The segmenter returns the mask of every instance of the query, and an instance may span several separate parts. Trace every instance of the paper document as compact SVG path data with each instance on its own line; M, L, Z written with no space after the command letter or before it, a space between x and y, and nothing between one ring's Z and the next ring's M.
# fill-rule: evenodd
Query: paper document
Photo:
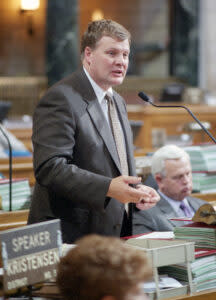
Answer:
M178 221L184 221L185 223L185 221L189 222L189 221L193 222L192 218L191 217L187 217L183 216L185 217L177 217L169 218L169 220Z
M177 288L182 286L182 284L178 281L177 280L166 275L160 275L159 278L159 287L160 289L173 288ZM154 281L150 281L152 282L146 282L143 284L144 290L145 292L149 292L157 290L156 289L156 285Z
M173 231L160 232L154 231L156 232L152 232L150 233L144 234L138 237L135 238L137 239L173 239L174 237L174 235Z

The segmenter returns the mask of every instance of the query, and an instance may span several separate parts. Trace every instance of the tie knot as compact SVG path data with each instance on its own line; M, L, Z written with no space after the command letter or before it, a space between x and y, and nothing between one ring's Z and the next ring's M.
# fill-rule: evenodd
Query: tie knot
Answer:
M193 213L190 208L188 204L187 204L182 201L180 205L180 210L181 208L184 213L186 215L184 216L191 217L193 216Z
M109 93L108 92L105 96L105 99L109 100L107 101L110 102L112 103L113 101L112 95Z
M180 208L184 210L186 208L187 208L186 204L182 201L180 205Z

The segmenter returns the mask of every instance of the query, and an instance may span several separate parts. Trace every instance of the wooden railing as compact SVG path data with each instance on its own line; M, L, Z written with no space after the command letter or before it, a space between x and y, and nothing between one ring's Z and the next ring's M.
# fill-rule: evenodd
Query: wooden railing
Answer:
M16 157L18 158L13 158L12 163L13 163L12 168L12 178L25 178L29 179L29 182L30 186L33 186L35 182L35 179L33 169L32 157ZM0 171L7 179L9 175L9 160L6 158L2 159L0 159Z
M135 142L135 146L142 149L150 149L153 147L152 140L152 135L153 129L158 129L164 128L166 132L167 137L172 136L178 136L183 133L189 133L184 130L184 124L193 121L192 117L188 114L186 110L179 108L163 108L159 109L148 105L127 105L128 115L129 119L132 120L143 121L143 124L136 138ZM197 117L202 121L208 121L211 125L211 131L212 133L216 131L216 107L210 107L206 105L202 104L198 105L187 105ZM211 141L209 137L202 131L195 133L193 137L193 142L197 143L202 142L207 142ZM177 105L180 103L172 103Z
M29 214L29 210L21 210L19 211L12 211L10 212L0 211L0 231L14 228L24 226L27 224L28 214Z
M192 196L198 198L199 198L208 202L215 201L216 201L216 193L192 193Z

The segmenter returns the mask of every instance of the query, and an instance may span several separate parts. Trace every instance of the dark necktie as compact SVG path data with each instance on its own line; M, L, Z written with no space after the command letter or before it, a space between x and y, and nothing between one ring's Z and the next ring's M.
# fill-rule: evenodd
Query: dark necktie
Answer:
M108 101L108 109L111 126L115 142L119 158L121 167L122 175L128 175L128 168L127 157L126 153L125 146L124 138L121 126L119 120L115 105L113 100L111 96L110 95L106 95L105 97Z
M189 205L187 205L182 201L180 205L180 207L184 213L186 217L193 217L193 215L191 211L188 206Z

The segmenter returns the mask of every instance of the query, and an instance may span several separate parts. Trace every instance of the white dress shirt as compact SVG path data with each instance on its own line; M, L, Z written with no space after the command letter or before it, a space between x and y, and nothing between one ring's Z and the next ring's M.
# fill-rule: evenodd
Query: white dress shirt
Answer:
M111 129L111 127L110 120L108 112L108 106L107 99L105 99L106 94L108 93L112 95L113 97L113 91L111 87L106 91L103 90L92 78L86 69L83 66L84 71L90 82L97 97L99 103L101 107L107 121ZM121 124L121 122L119 122L122 130L124 141L125 144L125 138Z
M104 98L108 91L112 96L113 94L112 88L110 88L106 91L103 90L92 78L86 69L83 66L84 71L90 82L97 97L98 101L101 106L102 110L109 125L110 125L110 122L108 112L108 107L107 100Z

